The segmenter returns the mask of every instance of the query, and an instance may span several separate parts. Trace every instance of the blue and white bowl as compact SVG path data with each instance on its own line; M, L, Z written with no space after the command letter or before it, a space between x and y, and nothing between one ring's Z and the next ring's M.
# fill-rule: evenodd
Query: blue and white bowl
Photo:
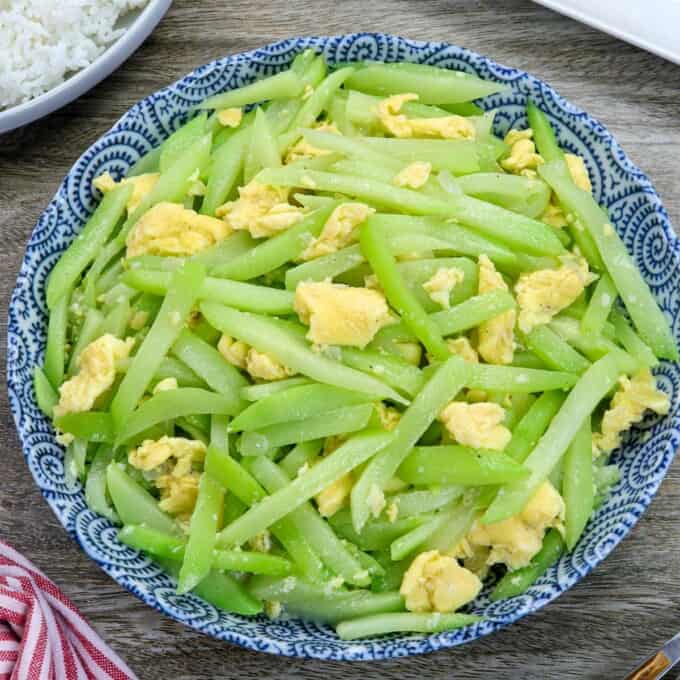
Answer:
M410 61L463 70L510 86L510 92L486 98L484 107L498 109L496 132L502 135L512 126L525 126L525 104L529 97L549 114L562 146L584 157L592 179L595 197L608 208L612 220L672 324L677 339L680 321L680 247L663 206L649 179L633 164L603 125L565 100L545 83L522 71L504 66L462 48L438 42L417 42L383 34L355 34L342 36L285 40L254 51L213 61L137 104L78 159L40 219L29 241L9 310L8 353L8 384L10 401L26 461L40 490L67 531L105 572L147 604L185 624L220 639L268 653L339 660L374 660L419 654L468 642L493 632L546 605L589 573L625 536L649 504L669 466L680 439L680 367L663 363L657 371L661 388L671 395L672 409L667 418L650 418L629 434L614 458L623 474L606 503L600 507L574 552L561 558L525 595L492 604L486 589L470 608L485 620L462 629L430 635L394 635L366 641L341 642L329 627L294 619L272 621L263 616L247 618L222 612L194 595L176 596L174 581L148 558L118 542L112 523L87 509L82 488L68 489L64 477L62 448L56 443L51 425L38 409L32 390L32 368L43 361L47 320L44 292L46 276L96 206L91 180L106 170L119 177L143 154L159 144L184 121L191 108L206 97L285 69L299 51L309 47L323 53L330 63L361 60Z

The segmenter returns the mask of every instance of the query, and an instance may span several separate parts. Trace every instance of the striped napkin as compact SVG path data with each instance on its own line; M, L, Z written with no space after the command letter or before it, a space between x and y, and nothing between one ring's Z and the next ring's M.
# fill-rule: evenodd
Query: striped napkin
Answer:
M101 639L83 618L74 605L55 585L30 562L6 543L0 541L0 680L90 680L128 680L136 677L126 665Z

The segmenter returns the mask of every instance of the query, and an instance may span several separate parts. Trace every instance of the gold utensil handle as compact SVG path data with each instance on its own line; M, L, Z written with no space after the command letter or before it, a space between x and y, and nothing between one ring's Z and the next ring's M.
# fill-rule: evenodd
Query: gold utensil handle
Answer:
M647 660L633 672L624 679L627 680L655 680L660 677L660 674L671 666L671 660L665 655L663 651L659 651Z

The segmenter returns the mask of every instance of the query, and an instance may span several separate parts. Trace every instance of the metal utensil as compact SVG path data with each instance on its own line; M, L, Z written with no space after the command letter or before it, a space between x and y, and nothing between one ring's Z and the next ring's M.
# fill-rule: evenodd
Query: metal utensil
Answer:
M625 680L657 680L667 674L680 660L680 633L668 641L657 651L644 660L633 672L626 676Z

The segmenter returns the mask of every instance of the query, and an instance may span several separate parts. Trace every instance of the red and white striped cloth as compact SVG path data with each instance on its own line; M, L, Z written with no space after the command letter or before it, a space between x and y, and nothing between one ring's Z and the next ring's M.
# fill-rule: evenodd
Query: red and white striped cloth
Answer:
M108 647L83 618L72 602L62 594L55 584L19 553L7 544L0 540L0 680L128 680L136 677L123 661Z

